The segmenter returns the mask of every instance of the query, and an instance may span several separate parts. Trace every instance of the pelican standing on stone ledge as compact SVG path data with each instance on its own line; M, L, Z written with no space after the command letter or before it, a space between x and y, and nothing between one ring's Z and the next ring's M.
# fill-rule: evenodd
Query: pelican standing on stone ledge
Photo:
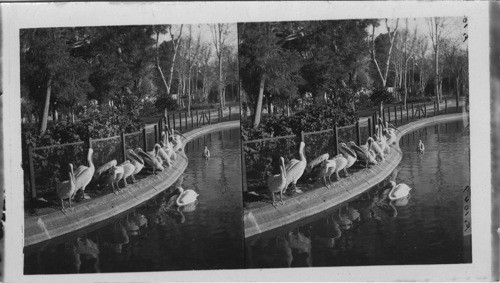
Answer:
M278 192L280 193L280 201L283 205L282 195L283 191L286 187L287 182L285 165L283 157L280 157L280 174L274 175L271 172L267 171L268 177L267 182L268 188L272 196L274 206L276 203L274 194Z
M290 160L286 165L286 172L287 180L285 188L286 189L291 182L292 182L294 191L298 192L296 186L296 184L298 180L303 174L307 165L306 156L305 158L304 152L305 144L306 143L302 142L300 143L299 152L300 160L294 159Z

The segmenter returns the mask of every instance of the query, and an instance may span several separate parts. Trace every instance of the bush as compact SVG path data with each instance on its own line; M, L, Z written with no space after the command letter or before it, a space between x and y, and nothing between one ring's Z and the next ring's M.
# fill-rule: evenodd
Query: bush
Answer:
M372 94L370 98L372 102L376 105L379 105L381 101L382 102L385 104L388 104L396 102L396 100L393 95L389 92L388 93L387 88L380 88L378 89L373 90Z

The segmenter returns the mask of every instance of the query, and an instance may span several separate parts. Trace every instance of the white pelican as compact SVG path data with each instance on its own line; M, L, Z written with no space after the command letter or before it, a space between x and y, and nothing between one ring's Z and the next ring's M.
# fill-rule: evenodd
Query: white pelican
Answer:
M173 148L173 144L169 141L168 135L168 131L162 133L162 141L160 141L160 144L163 149L167 154L171 160L176 160L176 153Z
M117 165L117 161L116 160L112 160L104 164L97 169L94 174L94 180L99 178L102 174L106 172L112 168Z
M425 149L425 147L422 141L420 139L419 142L417 149L418 152L423 152Z
M65 212L64 203L64 199L69 199L69 206L72 210L71 201L71 199L75 193L76 192L75 183L75 179L73 170L73 166L70 162L69 167L70 167L69 176L69 180L61 182L56 185L56 191L59 198L61 202L61 208L62 212Z
M344 172L346 176L349 176L347 169L351 167L355 162L357 158L357 156L355 152L348 147L345 143L341 143L340 146L339 150L347 160L347 163L345 167L344 168Z
M372 137L369 137L367 140L367 144L369 139L370 141L371 139L371 147L376 155L376 157L379 157L381 161L385 161L385 156L383 151L380 146L376 143Z
M157 156L161 158L161 159L162 164L166 162L167 166L170 167L171 167L171 161L170 157L167 153L160 145L161 144L155 144L155 146L154 147L157 152Z
M146 165L152 168L153 168L153 174L156 174L156 170L162 171L165 169L164 168L161 163L157 158L158 150L155 149L156 154L152 154L151 152L147 153L142 150L141 148L136 148L135 153L139 155L144 161Z
M135 175L141 171L144 166L144 160L139 156L131 149L127 150L127 156L128 160L130 160L133 165L134 165L135 169L131 176L134 182L136 181L135 176Z
M268 177L267 182L268 188L272 196L274 206L276 203L274 194L278 192L280 193L280 202L283 203L282 196L283 190L285 189L287 181L286 176L286 170L283 157L280 157L280 174L274 175L268 171L268 173L267 171Z
M121 165L120 165L113 167L111 170L113 178L111 183L113 191L113 193L117 194L121 191L119 187L119 181L123 178L124 174L124 167ZM115 190L114 183L116 183L117 189L118 190Z
M396 184L394 181L390 181L391 189L388 195L389 199L392 200L396 200L407 196L412 188L407 185L403 183L401 183L397 185Z
M176 135L178 134L172 136L173 140L172 142L173 146L174 153L175 152L176 152L180 149L182 148L182 141L180 137L180 135Z
M309 174L313 169L314 168L318 165L319 165L324 161L329 159L329 154L327 153L321 155L309 162L308 163L306 167L305 172Z
M177 197L176 202L177 206L181 207L192 203L196 201L199 194L193 190L189 189L185 190L180 186L179 185L176 189L180 192L179 196Z
M340 171L346 167L349 161L347 161L349 160L342 155L344 154L340 154L329 160L331 160L336 163L336 165L334 171L334 172L336 176L336 180L337 182L340 178L339 175L339 171Z
M77 170L75 172L75 188L77 192L80 188L82 191L82 193L85 199L89 199L91 197L86 196L85 193L85 189L92 179L95 171L95 168L92 160L93 150L92 148L89 148L88 153L87 159L89 166L79 166Z
M207 146L205 146L204 153L203 151L202 157L206 159L209 159L210 157L210 152Z
M321 164L320 169L318 173L317 178L323 178L325 186L328 188L329 188L326 181L326 177L328 177L329 182L331 185L332 182L330 178L333 173L335 172L336 168L336 162L333 160L324 160Z
M305 143L301 141L299 148L299 152L300 160L294 159L290 160L286 165L286 169L287 183L285 187L286 189L291 182L293 185L294 190L296 190L296 184L298 180L303 174L307 164L306 158L304 154Z
M123 172L123 179L126 187L128 185L126 179L126 178L130 177L134 174L135 168L135 166L128 160L127 160L120 165L123 167L124 174Z
M382 134L381 138L377 138L375 141L379 147L382 151L383 154L386 155L390 154L390 148L388 144L387 143L387 138L383 135ZM375 138L378 135L374 135Z
M370 152L369 150L371 142L369 140L368 145L368 149L357 146L352 140L349 144L350 148L355 152L359 160L365 162L365 167L368 167L368 164L372 164L376 166L377 162L374 157Z

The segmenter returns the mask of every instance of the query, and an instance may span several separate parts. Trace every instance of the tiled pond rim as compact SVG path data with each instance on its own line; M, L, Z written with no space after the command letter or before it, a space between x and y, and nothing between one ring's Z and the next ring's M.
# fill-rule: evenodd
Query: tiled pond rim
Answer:
M45 215L29 217L25 218L24 237L24 246L27 247L79 230L115 216L134 207L155 196L173 184L187 168L188 160L183 150L181 151L177 158L170 167L156 175L152 175L134 184L132 184L123 189L121 193L117 195L110 193L106 195L81 204L74 205L74 211L68 210L65 214L60 211L56 211ZM236 120L206 126L183 134L186 138L184 145L191 140L211 132L240 127L240 122Z
M249 209L244 211L245 239L312 216L351 199L368 190L382 181L395 169L402 159L402 153L399 147L399 139L406 134L421 127L450 122L462 119L468 115L467 113L458 113L454 114L442 115L419 120L402 126L398 128L397 145L391 147L391 154L385 161L369 168L353 174L334 183L332 188L321 187L317 189L294 196L286 200L284 204L278 203L276 207L270 204L256 208Z

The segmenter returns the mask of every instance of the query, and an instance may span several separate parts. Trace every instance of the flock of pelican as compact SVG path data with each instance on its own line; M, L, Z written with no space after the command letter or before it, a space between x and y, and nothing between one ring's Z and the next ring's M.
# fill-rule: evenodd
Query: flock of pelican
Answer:
M87 158L88 166L79 166L76 171L73 171L73 165L69 163L69 180L61 182L56 185L56 191L61 204L61 210L65 212L64 202L65 198L69 200L69 208L72 209L71 200L74 198L77 191L81 190L85 198L89 198L85 194L85 189L90 182L104 178L105 183L111 185L113 193L117 194L128 185L127 178L131 178L132 182L136 182L135 176L145 167L151 168L154 175L158 171L163 171L165 166L172 167L172 160L176 160L178 151L182 149L182 141L179 134L173 134L170 140L168 131L162 133L162 139L159 144L155 144L153 150L146 152L140 148L126 150L126 160L118 165L116 160L112 160L101 166L96 170L93 160L93 149L89 147ZM119 183L123 179L124 187L120 188Z
M396 144L397 138L396 131L398 131L395 127L386 122L385 125L379 117L378 123L375 127L375 134L367 139L366 144L358 145L352 141L348 143L340 143L339 148L340 154L330 158L328 153L323 154L308 163L304 153L305 143L301 141L299 149L299 159L293 159L285 164L284 158L280 157L280 174L274 174L266 167L267 179L267 186L272 196L273 204L276 206L275 193L280 193L280 201L283 205L282 195L289 185L293 184L293 191L300 192L296 187L297 182L305 172L312 179L323 179L325 186L329 189L332 184L331 176L335 174L336 181L340 180L339 172L343 171L345 176L349 176L347 170L357 161L361 163L366 167L385 161L386 156L390 154L392 145ZM424 151L424 144L420 142L418 151ZM327 185L327 178L329 182Z

